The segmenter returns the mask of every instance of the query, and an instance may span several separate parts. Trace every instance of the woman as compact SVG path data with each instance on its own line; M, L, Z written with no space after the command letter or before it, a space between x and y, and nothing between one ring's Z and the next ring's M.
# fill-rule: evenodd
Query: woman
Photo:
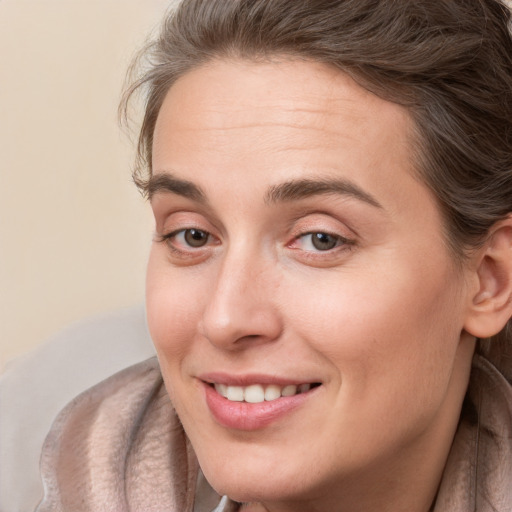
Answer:
M509 320L512 314L512 42L508 27L511 13L498 0L430 2L271 0L188 0L170 14L157 41L149 47L149 67L127 94L147 85L147 104L140 137L136 183L149 198L157 224L147 277L147 317L158 358L122 372L76 399L60 416L47 439L42 465L47 495L38 510L315 511L394 511L423 512L512 510L512 404Z

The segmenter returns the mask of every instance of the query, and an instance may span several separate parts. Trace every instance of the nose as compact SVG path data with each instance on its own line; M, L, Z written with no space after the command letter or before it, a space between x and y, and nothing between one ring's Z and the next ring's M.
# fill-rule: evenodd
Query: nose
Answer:
M282 331L282 322L280 313L276 303L276 291L280 284L270 264L266 266L252 258L235 255L224 260L220 266L217 276L207 300L200 326L201 333L213 344L224 349L235 350L251 345L266 343L278 339Z

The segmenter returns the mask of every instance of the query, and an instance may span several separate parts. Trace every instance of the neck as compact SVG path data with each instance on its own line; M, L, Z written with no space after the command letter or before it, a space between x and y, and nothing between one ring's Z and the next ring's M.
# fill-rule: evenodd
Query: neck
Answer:
M240 506L240 512L428 512L432 510L442 471L442 467L439 476L435 481L426 483L422 478L423 473L419 467L411 474L418 474L418 478L405 480L390 475L382 476L380 480L371 484L367 478L364 484L356 479L337 484L338 492L325 492L320 496L309 497L301 500L282 502L245 503Z

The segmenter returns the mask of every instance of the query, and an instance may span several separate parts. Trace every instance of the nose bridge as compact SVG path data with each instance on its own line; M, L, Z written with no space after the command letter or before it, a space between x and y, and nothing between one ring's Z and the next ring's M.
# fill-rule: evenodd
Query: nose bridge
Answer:
M202 323L203 334L214 344L225 347L240 346L242 340L251 340L268 341L278 337L280 330L280 319L274 300L275 282L272 278L272 268L269 262L264 259L257 247L252 247L247 243L240 243L235 247L229 248L219 265L218 273L205 308Z

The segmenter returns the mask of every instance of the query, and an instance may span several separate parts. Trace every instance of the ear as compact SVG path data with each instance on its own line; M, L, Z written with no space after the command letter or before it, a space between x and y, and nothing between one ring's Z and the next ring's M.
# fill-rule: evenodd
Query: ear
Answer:
M487 240L482 248L478 250L475 273L476 281L475 291L472 295L468 313L464 327L467 332L478 338L487 338L500 332L512 316L512 215L505 219L495 224L491 229Z

